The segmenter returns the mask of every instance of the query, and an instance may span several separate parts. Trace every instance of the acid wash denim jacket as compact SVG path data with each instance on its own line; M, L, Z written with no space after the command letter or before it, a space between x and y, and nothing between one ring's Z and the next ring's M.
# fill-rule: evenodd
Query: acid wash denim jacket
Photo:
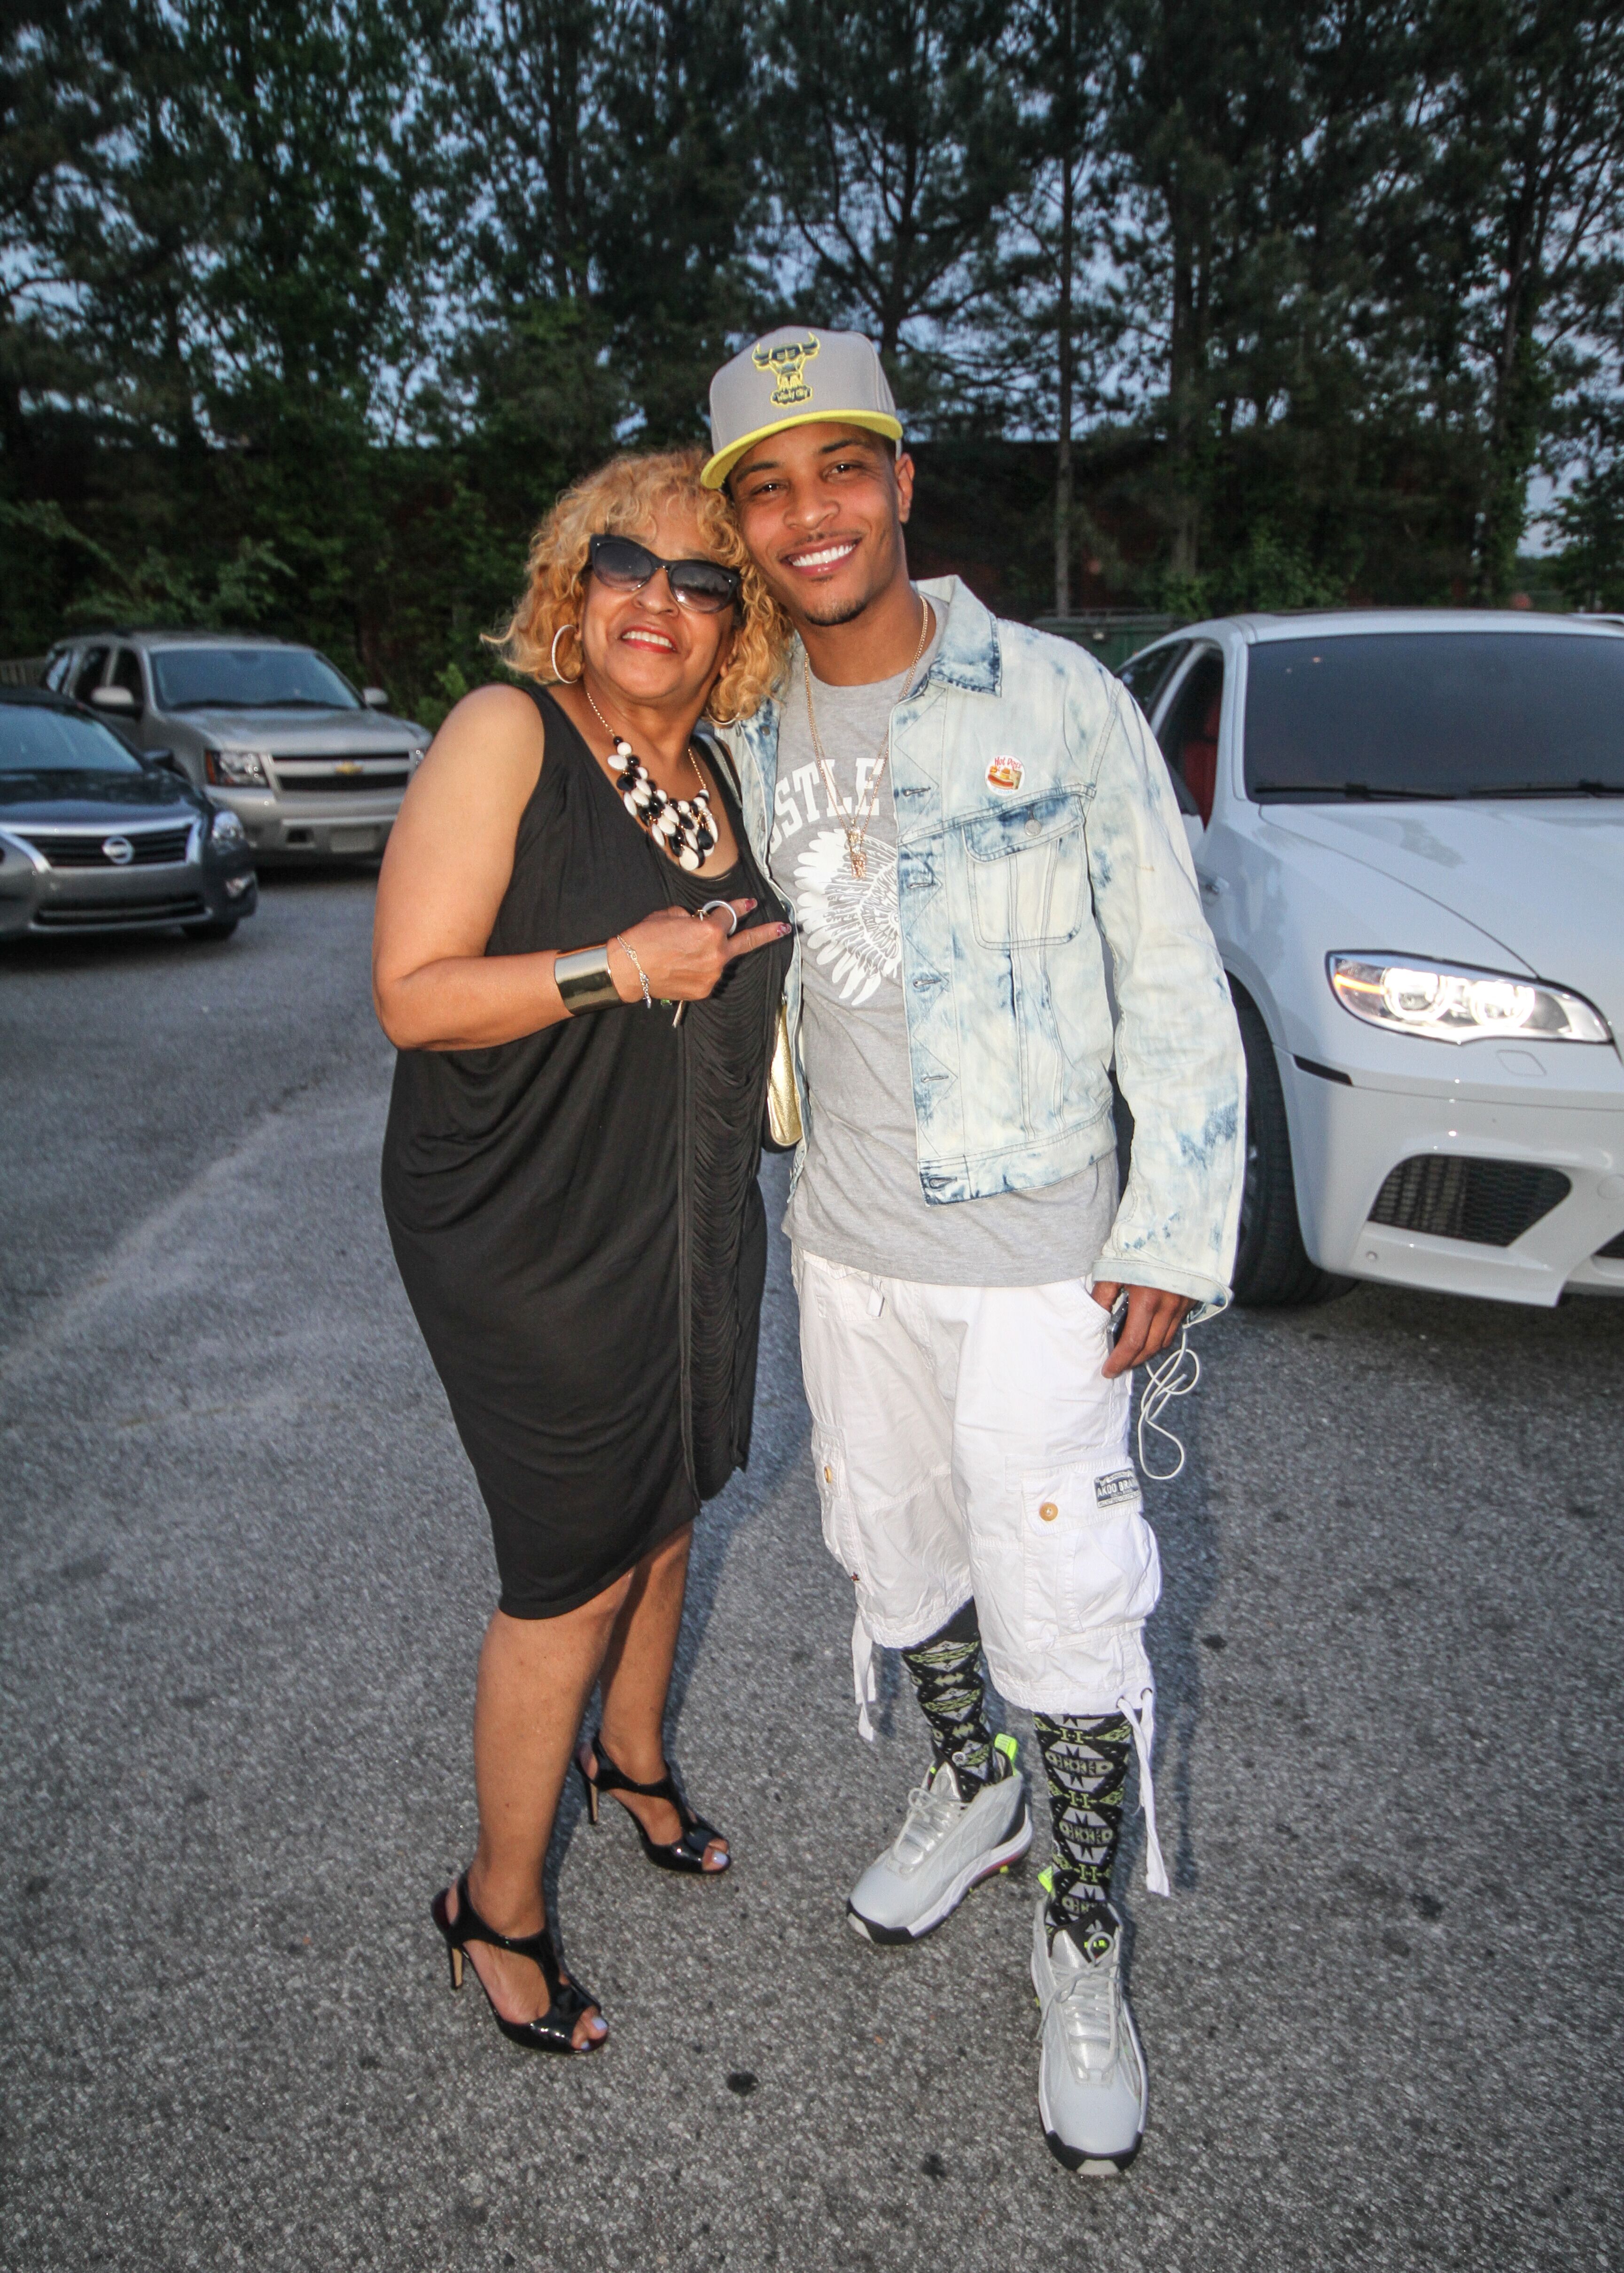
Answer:
M889 766L897 820L902 960L921 1184L927 1202L945 1204L1045 1186L1079 1174L1115 1148L1108 1069L1112 1061L1134 1121L1130 1178L1095 1277L1159 1287L1195 1299L1207 1315L1227 1302L1243 1172L1245 1061L1225 978L1204 915L1181 818L1161 754L1127 691L1074 644L992 616L956 577L919 585L946 621L936 656L920 691L893 711ZM723 733L738 769L745 821L758 860L767 860L777 784L778 701ZM818 1107L806 1093L799 1049L799 942L786 994L804 1128Z

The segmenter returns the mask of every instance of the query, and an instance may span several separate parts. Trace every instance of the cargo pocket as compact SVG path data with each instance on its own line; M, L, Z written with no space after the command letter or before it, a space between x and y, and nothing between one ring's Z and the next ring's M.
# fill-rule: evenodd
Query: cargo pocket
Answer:
M1028 1616L1035 1629L1077 1634L1102 1626L1141 1623L1155 1607L1160 1590L1159 1553L1154 1534L1144 1518L1138 1473L1120 1453L1115 1452L1021 1473Z
M820 1506L825 1546L849 1577L863 1583L865 1574L860 1550L859 1527L848 1485L842 1442L837 1433L814 1427L812 1433L812 1450Z
M868 1582L866 1564L861 1552L860 1528L848 1485L841 1442L836 1433L813 1427L812 1448L819 1498L825 1545L855 1584L854 1620L851 1644L854 1692L857 1708L859 1735L869 1743L876 1741L869 1707L878 1700L873 1639L863 1614L862 1597Z

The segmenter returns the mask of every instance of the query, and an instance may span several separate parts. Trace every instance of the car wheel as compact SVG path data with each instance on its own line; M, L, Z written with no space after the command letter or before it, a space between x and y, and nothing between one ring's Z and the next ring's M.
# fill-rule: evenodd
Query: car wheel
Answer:
M202 941L221 941L232 937L238 926L239 918L219 918L198 922L189 923L181 926L184 934L189 940Z
M1303 1243L1296 1201L1288 1122L1275 1050L1261 1016L1238 987L1233 993L1247 1067L1246 1168L1233 1284L1236 1302L1246 1307L1304 1306L1324 1302L1350 1291L1357 1281L1321 1269L1311 1260Z

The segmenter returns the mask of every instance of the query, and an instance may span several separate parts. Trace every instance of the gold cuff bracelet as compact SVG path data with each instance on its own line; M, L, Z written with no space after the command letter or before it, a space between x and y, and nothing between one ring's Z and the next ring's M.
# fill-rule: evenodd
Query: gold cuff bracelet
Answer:
M624 1007L610 970L608 946L600 946L555 956L554 979L567 1014L573 1016L582 1012L612 1007Z

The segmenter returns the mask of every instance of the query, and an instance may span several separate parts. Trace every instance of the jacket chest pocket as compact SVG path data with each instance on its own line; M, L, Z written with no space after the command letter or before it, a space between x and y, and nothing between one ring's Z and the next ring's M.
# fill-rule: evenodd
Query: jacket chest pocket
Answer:
M1083 821L1085 800L1077 791L1053 791L1017 806L999 808L960 824L967 857L971 919L976 938L984 946L1006 949L1062 944L1075 937L1090 912L1091 902Z

